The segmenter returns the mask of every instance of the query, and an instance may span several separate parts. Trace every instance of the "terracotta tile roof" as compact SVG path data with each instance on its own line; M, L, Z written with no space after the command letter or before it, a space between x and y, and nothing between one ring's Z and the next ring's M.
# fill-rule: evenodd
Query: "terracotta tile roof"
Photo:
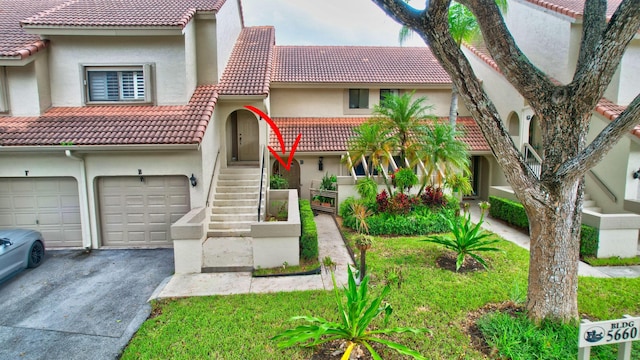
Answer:
M23 26L96 27L118 27L122 26L129 27L141 26L150 27L178 27L183 28L198 11L218 11L226 0L126 0L69 0L60 5L31 15L22 21Z
M319 118L300 118L281 117L273 119L282 134L288 151L299 134L303 134L296 152L345 152L347 148L347 140L354 135L353 129L367 120L369 118L363 117ZM489 152L490 149L477 124L471 117L458 117L458 128L463 134L462 140L469 145L471 152ZM269 143L272 148L279 150L280 146L275 134L271 131Z
M450 77L438 62L428 47L375 47L343 46L276 46L275 51L273 76L270 81L282 83L379 83L402 84L451 84Z
M44 10L64 3L67 0L46 0L30 1L0 0L0 41L0 58L6 57L19 59L27 57L45 47L47 43L41 40L38 35L28 34L24 32L20 25L20 20Z
M583 17L585 0L526 0L527 2L573 18L579 18ZM607 2L607 18L611 17L621 2L621 0L611 0Z
M600 100L596 106L595 111L602 115L609 120L613 120L619 116L626 108L626 106L618 105L603 97ZM491 57L487 49L481 44L476 44L472 45L466 44L464 45L475 55L486 63L496 71L501 74L501 72L495 62ZM640 138L640 124L631 132L636 136ZM560 85L561 83L555 79L551 78L551 79L556 85Z
M199 86L194 93L188 105L180 106L106 106L63 108L53 108L40 117L0 117L0 146L36 146L59 145L63 142L69 142L75 145L123 145L146 144L195 144L201 142L217 101L215 85Z
M271 26L244 27L237 40L228 62L218 85L218 92L222 95L266 95L269 91L271 72L271 68L273 60L273 48L275 44L275 29Z

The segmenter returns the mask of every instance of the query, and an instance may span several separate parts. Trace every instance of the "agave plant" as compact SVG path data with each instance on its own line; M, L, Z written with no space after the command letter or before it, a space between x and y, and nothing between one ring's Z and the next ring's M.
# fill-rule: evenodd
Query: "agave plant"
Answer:
M359 288L356 284L351 269L348 267L348 287L343 288L343 292L346 297L346 303L344 303L340 295L333 272L331 273L336 301L340 315L339 322L333 322L319 317L299 316L291 318L292 321L303 320L308 323L295 328L286 330L271 339L279 341L278 348L290 347L298 344L309 347L335 340L341 340L346 342L346 349L341 359L346 360L357 345L361 345L368 349L374 359L382 359L372 346L372 341L384 345L403 355L407 355L417 359L426 359L421 354L401 344L380 337L378 335L400 333L410 333L419 334L430 330L405 327L387 328L388 317L392 314L392 308L390 304L383 302L384 297L390 292L390 286L385 286L381 293L370 301L368 289L369 276L365 276ZM383 328L372 330L368 329L371 322L383 313Z
M477 252L500 251L504 250L490 246L501 241L498 239L491 239L491 234L480 229L489 206L484 202L480 204L481 210L481 216L479 222L474 225L471 221L468 209L468 204L464 204L464 214L452 220L443 216L447 223L453 238L445 235L435 235L423 240L429 242L441 245L448 249L452 250L457 253L456 264L456 272L463 266L468 255L476 260L487 269L487 263Z

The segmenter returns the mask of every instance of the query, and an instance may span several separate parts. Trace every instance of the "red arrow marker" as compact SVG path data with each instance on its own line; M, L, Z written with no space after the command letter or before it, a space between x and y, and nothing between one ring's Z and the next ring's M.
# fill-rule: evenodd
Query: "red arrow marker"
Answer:
M245 108L253 112L258 115L266 121L272 129L276 135L278 139L281 149L282 154L284 155L286 151L283 137L279 129L272 119L258 108L252 106L246 105ZM301 132L297 137L290 151L287 163L283 160L271 146L268 146L268 148L271 153L288 172L291 166L292 161L297 147L301 139Z

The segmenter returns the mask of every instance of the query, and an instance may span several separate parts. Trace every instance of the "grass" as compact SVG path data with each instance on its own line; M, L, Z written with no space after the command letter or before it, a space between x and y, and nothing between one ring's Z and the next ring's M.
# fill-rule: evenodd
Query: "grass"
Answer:
M592 266L627 266L640 265L640 255L635 257L627 258L614 257L604 258L586 257L582 260Z
M460 274L440 269L436 265L436 259L447 250L436 245L418 241L418 237L386 238L377 237L367 257L368 271L371 275L372 290L375 295L381 290L385 274L401 270L404 281L392 290L387 299L395 308L387 327L406 326L431 329L434 335L398 335L391 339L418 351L431 359L482 359L486 356L472 347L464 328L468 315L489 303L498 303L508 300L515 294L526 290L529 252L505 241L497 245L507 252L485 254L490 270ZM337 321L338 315L332 292L323 291L202 297L153 302L155 317L146 321L124 351L122 359L309 359L314 351L304 348L278 349L270 338L296 324L288 321L290 317L298 315L318 316ZM579 311L593 320L617 318L625 314L640 315L640 279L611 279L579 278ZM577 336L573 336L568 343L560 344L577 355ZM383 351L381 355L383 359L398 359L398 354Z
M295 266L291 266L284 264L281 266L273 268L260 268L253 271L253 276L280 275L288 274L292 274L314 270L320 268L320 263L317 259L315 260L301 259L300 265Z

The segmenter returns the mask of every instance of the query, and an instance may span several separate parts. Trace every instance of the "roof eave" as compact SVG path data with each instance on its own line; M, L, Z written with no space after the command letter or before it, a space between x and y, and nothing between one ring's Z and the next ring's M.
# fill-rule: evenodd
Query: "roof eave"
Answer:
M332 88L340 87L341 88L366 87L375 88L388 88L411 89L421 88L438 89L452 89L452 83L410 83L406 82L402 83L374 82L290 82L270 81L270 88L307 88L311 87Z
M70 146L52 145L35 146L31 145L4 146L0 145L0 152L26 152L30 153L37 152L63 152L66 150L70 150L82 152L116 151L147 151L170 150L198 150L200 145L198 142L193 144L139 144L117 145L74 145Z
M41 25L23 25L23 28L26 33L44 36L50 35L101 36L174 36L183 34L183 27L178 25L174 26L63 26Z

